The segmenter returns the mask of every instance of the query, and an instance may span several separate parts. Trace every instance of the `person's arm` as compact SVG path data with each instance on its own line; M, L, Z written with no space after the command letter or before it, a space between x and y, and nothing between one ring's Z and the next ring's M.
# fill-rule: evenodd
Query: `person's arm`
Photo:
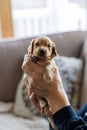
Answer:
M55 72L52 80L49 84L44 82L45 81L41 79L41 77L43 74L43 68L41 68L36 64L31 61L27 60L23 65L22 67L23 71L27 74L31 71L32 80L31 84L28 89L29 93L28 93L31 100L36 107L37 108L40 110L39 106L38 101L35 97L35 95L41 96L42 97L46 99L51 109L53 114L53 118L56 124L59 129L60 130L87 130L87 126L85 121L80 117L77 116L74 111L70 104L67 96L62 84L61 78L58 70ZM51 127L50 128L51 130Z
M67 106L63 108L56 112L53 116L54 121L56 125L59 129L60 130L87 130L87 122L83 121L85 120L81 118L82 117L77 116L73 109L71 105ZM51 126L50 125L50 130L52 130Z

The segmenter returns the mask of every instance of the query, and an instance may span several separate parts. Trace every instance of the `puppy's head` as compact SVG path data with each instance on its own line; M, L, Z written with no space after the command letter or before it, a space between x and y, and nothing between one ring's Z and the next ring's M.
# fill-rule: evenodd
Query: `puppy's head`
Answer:
M49 38L45 36L41 36L37 38L32 40L28 49L28 53L39 58L40 59L50 59L56 56L57 54L57 53L54 42Z

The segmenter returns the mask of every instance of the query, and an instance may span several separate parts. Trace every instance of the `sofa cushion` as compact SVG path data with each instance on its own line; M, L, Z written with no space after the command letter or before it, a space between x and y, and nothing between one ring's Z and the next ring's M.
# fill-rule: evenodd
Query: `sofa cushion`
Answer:
M77 108L78 110L79 106L80 100L79 101L81 94L81 85L82 81L83 69L83 60L79 59L80 58L76 58L70 57L70 58L62 56L63 57L59 56L61 57L55 59L57 65L59 69L60 73L63 83L64 88L68 96L70 102L76 110Z
M40 115L40 113L39 112L31 102L29 99L28 94L28 89L24 83L23 78L21 78L21 79L18 86L17 92L15 98L14 109L13 110L16 115L23 117L30 118L31 120L32 116L33 115Z
M10 41L5 40L4 41L0 43L0 101L13 101L15 96L16 89L21 76L22 71L21 68L22 63L23 59L23 57L26 51L29 44L29 41L25 40L26 41L22 40L8 40Z
M0 102L0 113L4 113L11 112L13 108L13 102L5 103L7 102Z
M83 67L83 63L81 59L74 58L70 58L61 56L56 58L55 57L55 61L59 69L61 77L62 77L62 79L64 87L65 90L71 103L76 110L78 108L80 93L80 87L82 72ZM38 115L40 114L34 106L29 100L28 93L28 89L24 83L22 78L19 83L18 88L15 99L14 110L13 110L15 114L23 117L32 118L32 115Z
M81 95L80 106L81 106L85 103L87 103L87 37L84 43L84 45L82 51L81 57L84 61L84 72L82 80L83 80L82 87L81 93L82 91Z
M49 124L47 120L45 118L41 117L33 116L32 114L32 120L26 119L16 116L12 113L5 113L7 114L3 113L1 114L0 115L0 130L49 130Z

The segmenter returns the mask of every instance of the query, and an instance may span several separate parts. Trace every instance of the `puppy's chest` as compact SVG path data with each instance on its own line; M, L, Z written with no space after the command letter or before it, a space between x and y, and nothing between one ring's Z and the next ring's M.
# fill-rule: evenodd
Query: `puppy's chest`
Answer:
M49 64L51 63L40 61L37 63L40 67L44 68Z
M44 69L48 67L49 68L52 70L54 70L52 69L56 67L55 61L54 63L54 60L50 60L48 61L41 61L37 63L38 65Z

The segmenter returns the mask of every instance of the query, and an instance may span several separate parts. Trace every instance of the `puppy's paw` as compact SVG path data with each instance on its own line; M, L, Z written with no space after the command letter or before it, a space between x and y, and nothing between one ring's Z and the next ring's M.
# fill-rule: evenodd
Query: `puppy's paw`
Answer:
M48 71L45 71L43 75L43 79L48 83L50 82L52 78Z
M34 56L32 56L30 57L32 62L37 63L39 60L39 58Z

